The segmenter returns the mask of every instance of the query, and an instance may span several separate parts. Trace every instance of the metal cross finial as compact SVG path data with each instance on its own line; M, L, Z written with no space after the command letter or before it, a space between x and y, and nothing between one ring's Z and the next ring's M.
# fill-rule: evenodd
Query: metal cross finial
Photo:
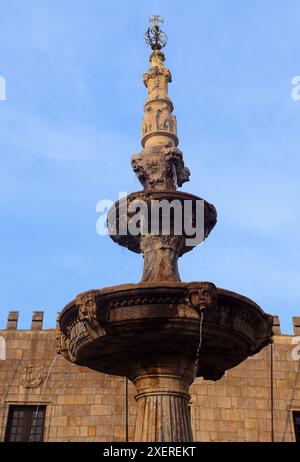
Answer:
M153 15L153 17L149 19L149 23L150 22L154 24L148 28L145 34L145 40L148 45L154 50L159 50L164 47L167 43L167 37L165 33L160 29L159 24L160 24L164 23L164 19L162 18L158 15Z
M159 26L157 25L162 24L164 23L164 19L158 15L152 15L152 18L149 19L149 22L153 22L155 26Z

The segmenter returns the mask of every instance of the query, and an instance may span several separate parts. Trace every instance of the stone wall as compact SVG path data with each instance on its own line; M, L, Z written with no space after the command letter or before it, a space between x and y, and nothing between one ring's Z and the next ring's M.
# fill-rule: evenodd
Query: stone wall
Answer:
M42 330L43 312L34 312L31 330L17 330L18 312L10 312L8 320L7 329L0 332L0 336L6 340L6 360L0 360L0 440L4 441L9 405L18 404L46 404L45 441L125 441L125 379L98 373L73 365L59 356L55 359L56 341L54 329ZM271 346L267 346L263 351L226 373L224 378L216 382L204 381L198 378L191 388L191 399L190 408L195 441L271 441ZM292 349L297 358L300 354L300 348L296 346L300 341L300 318L294 318L294 336L280 334L279 320L276 326L273 347L273 355L274 431L275 441L295 441L292 415L293 410L300 411L300 360L292 359ZM135 417L134 387L129 382L129 441L132 437ZM46 378L52 363L52 369L46 384Z

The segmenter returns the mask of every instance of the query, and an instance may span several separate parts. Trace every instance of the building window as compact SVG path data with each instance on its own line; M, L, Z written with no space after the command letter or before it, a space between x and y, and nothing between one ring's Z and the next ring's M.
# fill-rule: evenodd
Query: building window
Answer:
M300 442L300 411L295 412L294 410L293 415L293 417L295 433L295 437L297 442Z
M43 441L45 418L45 406L10 406L9 410L6 433L5 441L10 442L38 442Z

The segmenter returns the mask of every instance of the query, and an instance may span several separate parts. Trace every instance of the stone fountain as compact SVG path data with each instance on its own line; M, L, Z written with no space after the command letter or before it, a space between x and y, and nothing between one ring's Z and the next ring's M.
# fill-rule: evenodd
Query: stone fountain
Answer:
M248 298L220 288L209 282L180 282L177 259L207 237L216 224L217 216L215 206L196 196L176 190L189 180L190 172L184 164L182 152L178 148L177 126L172 103L168 95L168 85L171 81L171 73L165 66L165 56L161 50L166 44L166 36L160 28L160 17L154 17L152 26L148 28L145 37L152 50L149 69L142 78L149 93L144 106L144 116L142 124L142 151L131 158L132 167L143 187L142 191L136 192L118 201L108 213L108 227L111 238L117 243L136 253L143 253L144 269L141 283L127 284L81 293L63 309L58 318L58 350L67 360L103 373L124 376L133 382L136 390L137 414L134 441L161 442L187 442L193 440L188 405L190 397L188 389L197 376L209 380L219 380L226 370L236 366L250 355L254 355L271 341L273 318ZM167 218L170 230L166 233L162 222ZM158 203L163 213L152 213ZM186 231L187 223L194 233ZM176 212L171 213L173 204ZM132 232L133 227L140 232ZM137 207L140 212L137 219ZM184 210L184 215L177 211Z

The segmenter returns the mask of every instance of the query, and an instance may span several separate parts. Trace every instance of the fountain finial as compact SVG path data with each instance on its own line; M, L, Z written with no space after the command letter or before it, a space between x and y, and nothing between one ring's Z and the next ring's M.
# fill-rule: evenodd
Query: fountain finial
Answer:
M148 28L145 35L146 42L153 50L149 59L151 66L143 76L143 81L148 90L147 100L144 106L144 116L142 126L142 146L145 147L159 143L167 145L178 146L176 117L172 114L173 106L168 94L168 84L172 81L172 77L168 68L164 65L165 57L161 49L167 44L167 35L160 29L159 25L165 21L158 15L154 15L148 21L154 24Z
M159 25L160 24L164 23L164 19L162 18L158 15L153 15L148 21L154 24L148 28L145 34L145 40L148 46L149 45L152 49L153 50L159 50L164 47L166 46L168 39L167 35L162 31Z

